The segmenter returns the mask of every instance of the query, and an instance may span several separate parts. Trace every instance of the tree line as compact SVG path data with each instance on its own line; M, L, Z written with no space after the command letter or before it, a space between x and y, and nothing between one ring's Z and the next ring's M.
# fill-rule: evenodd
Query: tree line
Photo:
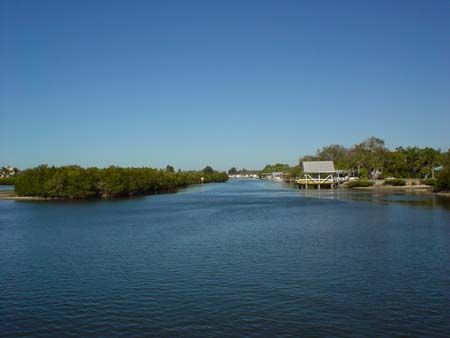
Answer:
M423 148L407 146L406 148L401 146L392 151L385 146L384 140L374 137L372 137L364 141L349 148L339 145L330 145L317 150L316 154L304 156L300 161L311 160L330 160L334 161L336 169L349 169L355 171L358 176L369 178L381 178L390 176L394 177L413 178L428 178L432 176L433 168L443 165L449 154L441 152L440 149L435 149L428 147Z
M256 175L260 174L260 171L258 170L249 170L245 168L239 170L235 167L233 167L228 170L228 175L245 175L252 174L250 175L256 174Z
M15 177L15 191L20 196L32 196L54 198L70 198L74 199L97 198L112 198L152 194L160 192L166 192L193 184L215 182L225 182L229 176L224 172L217 172L208 165L203 171L192 171L176 172L169 166L164 170L149 168L124 168L112 166L107 168L85 168L78 166L65 166L59 167L42 165L37 167L23 171Z
M281 171L290 174L291 177L299 177L303 174L302 169L302 161L333 161L336 169L347 170L360 178L381 179L389 177L402 178L411 178L430 179L434 173L442 189L450 189L450 185L443 182L450 179L450 151L442 152L441 150L428 147L421 148L414 146L403 147L401 146L391 150L386 147L383 139L372 137L364 141L351 147L346 147L342 145L329 145L317 150L314 155L306 155L300 158L298 165L292 166L285 164L266 165L262 172L266 172ZM433 173L433 169L439 167L441 171Z

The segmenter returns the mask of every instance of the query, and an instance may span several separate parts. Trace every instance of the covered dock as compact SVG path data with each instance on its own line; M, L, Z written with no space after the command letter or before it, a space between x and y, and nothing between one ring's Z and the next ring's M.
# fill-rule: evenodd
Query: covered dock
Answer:
M303 168L304 178L299 179L296 181L300 189L301 188L308 189L309 187L314 188L321 189L321 187L328 188L334 188L336 183L335 176L336 172L333 161L303 161Z

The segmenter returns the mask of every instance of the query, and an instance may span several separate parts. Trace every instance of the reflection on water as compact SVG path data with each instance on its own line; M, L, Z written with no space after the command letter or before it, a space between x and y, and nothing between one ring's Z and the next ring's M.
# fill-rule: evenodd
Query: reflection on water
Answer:
M14 190L14 186L8 185L0 185L0 191L7 191Z
M299 190L300 195L307 198L314 198L334 200L348 200L378 203L400 203L405 205L426 207L450 210L450 198L443 196L439 196L428 192L412 191L370 191L334 189L335 190Z

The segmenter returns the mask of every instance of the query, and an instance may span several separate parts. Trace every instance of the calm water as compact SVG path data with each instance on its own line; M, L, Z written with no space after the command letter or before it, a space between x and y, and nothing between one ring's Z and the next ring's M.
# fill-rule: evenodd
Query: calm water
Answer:
M403 337L450 336L450 212L444 204L428 196L377 195L306 192L289 189L274 183L248 180L194 187L176 194L115 201L81 202L26 202L0 201L0 336L67 337L73 336L122 337L146 336L225 337L250 336L258 337L322 336L359 337L394 336Z

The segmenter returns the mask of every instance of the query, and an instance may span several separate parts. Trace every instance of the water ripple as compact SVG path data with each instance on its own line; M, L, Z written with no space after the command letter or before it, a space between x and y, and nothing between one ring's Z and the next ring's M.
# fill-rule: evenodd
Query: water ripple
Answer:
M0 203L0 337L25 337L97 337L187 336L206 337L330 336L337 337L388 336L447 336L450 331L450 213L442 209L414 208L402 204L368 203L345 198L340 199L305 196L301 192L266 182L246 181L193 187L177 194L118 201L83 203Z

